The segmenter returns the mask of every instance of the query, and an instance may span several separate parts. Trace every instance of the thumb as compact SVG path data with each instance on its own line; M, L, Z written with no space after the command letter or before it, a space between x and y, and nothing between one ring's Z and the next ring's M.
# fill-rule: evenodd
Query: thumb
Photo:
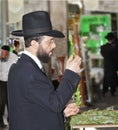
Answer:
M71 55L68 60L70 63L73 59L74 57L75 56Z

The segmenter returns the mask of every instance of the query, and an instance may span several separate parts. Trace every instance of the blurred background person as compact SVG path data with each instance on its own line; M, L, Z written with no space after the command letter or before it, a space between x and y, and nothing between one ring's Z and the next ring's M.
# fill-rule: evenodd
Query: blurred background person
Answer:
M54 86L54 87L56 90L61 80L63 74L62 73L60 69L59 64L57 60L57 57L53 55L51 58L51 71L52 73L51 74L52 82Z
M5 109L5 105L8 105L7 93L7 89L8 73L10 68L13 62L15 62L15 61L18 57L17 55L12 53L11 51L10 53L10 47L6 45L4 45L1 47L0 58L0 127L2 128L6 127L5 122L4 124L4 120L3 118Z
M16 39L15 38L13 45L13 53L17 55L18 55L18 52L20 48L20 41Z
M118 83L117 83L118 81L116 65L117 61L116 60L117 52L116 48L115 39L116 38L114 34L115 33L109 32L111 33L108 33L105 37L108 41L105 45L101 46L101 55L103 56L104 60L104 72L103 87L103 95L104 97L106 93L109 89L110 88L111 95L114 96L115 96L116 88Z
M115 36L116 36L115 40L116 48L116 62L117 72L117 76L118 74L118 41L117 32L114 32Z

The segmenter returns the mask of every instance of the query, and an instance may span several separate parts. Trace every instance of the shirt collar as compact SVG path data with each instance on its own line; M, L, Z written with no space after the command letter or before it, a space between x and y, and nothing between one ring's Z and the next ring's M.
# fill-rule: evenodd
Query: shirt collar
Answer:
M42 69L43 66L42 66L41 62L36 56L32 55L29 51L25 50L24 51L23 53L27 55L33 59L40 69Z

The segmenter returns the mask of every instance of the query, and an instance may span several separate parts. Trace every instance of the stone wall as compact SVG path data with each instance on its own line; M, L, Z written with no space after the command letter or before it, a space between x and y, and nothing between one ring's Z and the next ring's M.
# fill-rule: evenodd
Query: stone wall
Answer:
M99 10L102 11L109 12L113 12L118 13L118 0L99 0Z

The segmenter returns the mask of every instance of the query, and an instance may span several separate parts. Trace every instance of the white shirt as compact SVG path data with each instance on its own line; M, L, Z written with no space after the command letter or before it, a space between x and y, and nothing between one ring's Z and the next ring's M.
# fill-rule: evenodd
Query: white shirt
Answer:
M40 69L42 69L43 66L42 66L41 62L37 57L33 55L29 52L25 50L23 53L27 55L33 59Z
M7 61L5 62L1 62L1 59L0 62L0 81L4 81L7 82L8 80L8 76L9 70L12 64L16 62L18 58L19 57L15 54L11 52L9 53L9 57Z

